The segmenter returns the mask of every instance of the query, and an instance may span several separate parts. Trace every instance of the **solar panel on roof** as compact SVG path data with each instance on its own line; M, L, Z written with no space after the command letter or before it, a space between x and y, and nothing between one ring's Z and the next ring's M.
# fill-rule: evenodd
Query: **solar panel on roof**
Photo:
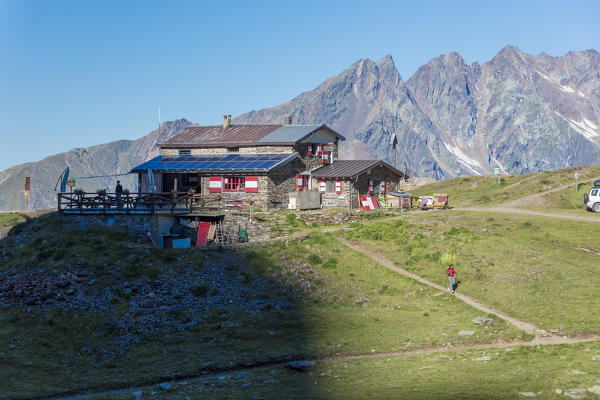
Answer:
M267 170L287 159L290 160L296 157L294 154L226 154L228 155L206 156L195 156L187 155L183 156L167 157L159 156L140 165L134 168L133 171L140 171L150 169L159 171L178 170L261 170Z

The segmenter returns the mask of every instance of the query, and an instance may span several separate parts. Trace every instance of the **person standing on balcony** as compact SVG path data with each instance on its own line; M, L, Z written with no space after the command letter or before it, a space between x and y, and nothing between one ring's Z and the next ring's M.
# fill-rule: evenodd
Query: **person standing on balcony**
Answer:
M118 209L122 207L122 200L123 188L121 185L119 180L117 180L117 184L115 190L117 205Z

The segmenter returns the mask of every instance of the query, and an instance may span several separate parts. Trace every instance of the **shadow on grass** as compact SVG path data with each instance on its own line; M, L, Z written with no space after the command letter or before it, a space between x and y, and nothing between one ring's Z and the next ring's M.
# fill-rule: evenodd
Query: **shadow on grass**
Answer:
M455 280L455 282L453 286L453 290L455 291L458 290L459 286L460 286L461 282L460 280Z
M262 264L272 261L260 257L259 253L247 253L247 258L236 250L224 249L155 250L140 243L131 235L110 230L58 231L57 214L31 219L14 226L0 242L4 260L0 273L0 368L2 378L0 397L16 399L46 398L132 387L235 371L255 366L268 366L314 356L314 344L320 339L313 336L303 303L271 278ZM295 390L312 399L328 398L327 394L312 385L309 372L298 372Z

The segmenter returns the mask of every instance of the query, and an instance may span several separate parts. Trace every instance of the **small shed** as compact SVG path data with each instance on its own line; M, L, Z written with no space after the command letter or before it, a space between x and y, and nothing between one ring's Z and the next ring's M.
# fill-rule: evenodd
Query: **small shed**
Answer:
M323 208L336 207L350 209L357 209L360 205L360 196L375 196L384 195L388 192L396 191L400 182L408 177L401 171L381 160L338 160L333 163L316 169L312 171L313 187L318 189L321 194L321 203Z

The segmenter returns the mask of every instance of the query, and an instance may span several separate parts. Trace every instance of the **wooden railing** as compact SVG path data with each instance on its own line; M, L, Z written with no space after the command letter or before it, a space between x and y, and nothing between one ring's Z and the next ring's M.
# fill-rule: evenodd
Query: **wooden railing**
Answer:
M210 197L184 192L174 192L172 193L156 193L124 194L119 197L114 193L99 194L95 193L58 193L58 211L73 214L149 214L161 213L172 214L192 213L196 211L209 212L207 211L242 210L242 200L224 199L219 195Z

